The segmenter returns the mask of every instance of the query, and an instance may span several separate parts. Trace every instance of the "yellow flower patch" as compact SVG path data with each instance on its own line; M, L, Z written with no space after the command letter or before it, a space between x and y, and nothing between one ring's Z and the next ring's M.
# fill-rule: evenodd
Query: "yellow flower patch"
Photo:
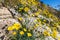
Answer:
M58 33L56 30L53 30L53 33L50 35L54 38L56 38Z
M16 27L22 26L18 23L14 23L13 27L14 26L18 26Z
M22 31L20 31L20 35L24 35L24 32Z
M27 7L25 7L24 10L25 12L29 12L27 11L31 10Z
M30 37L33 35L31 33L27 33L27 36Z
M50 36L50 34L46 29L43 34L45 35L43 36Z
M37 17L40 13L41 12L36 12L35 14Z
M21 17L17 19L21 20L19 21L22 21L24 19Z
M7 28L7 30L9 30L10 31L15 29L18 30L21 28L21 24L17 23L14 23L13 25Z
M16 35L16 32L11 33L14 35Z
M9 26L7 30L11 31L12 29L13 31L12 25L10 28Z
M19 11L22 11L23 9L24 8L19 8Z
M25 28L22 29L26 32L28 30Z

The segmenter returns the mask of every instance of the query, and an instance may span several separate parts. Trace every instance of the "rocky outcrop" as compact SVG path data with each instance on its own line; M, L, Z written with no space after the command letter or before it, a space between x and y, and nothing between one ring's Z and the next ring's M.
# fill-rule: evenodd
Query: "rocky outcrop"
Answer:
M8 29L6 28L16 22L18 21L14 19L13 19L11 14L8 10L8 9L4 7L0 7L0 40L8 40L8 36L7 38L6 33L8 33L6 29Z

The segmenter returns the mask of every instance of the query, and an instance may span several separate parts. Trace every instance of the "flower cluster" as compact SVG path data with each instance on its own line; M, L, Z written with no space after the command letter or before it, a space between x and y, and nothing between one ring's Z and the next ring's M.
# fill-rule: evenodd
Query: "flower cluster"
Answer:
M33 39L32 35L33 37L33 34L31 30L29 31L28 32L29 28L28 30L25 26L24 28L20 23L14 23L13 25L8 27L7 29L8 31L12 31L12 35L15 37L10 39L13 40L11 39L16 40L18 40L19 39L24 40L30 39L28 40ZM17 38L19 34L19 38L17 39ZM21 38L24 37L23 39ZM10 35L10 37L11 37L11 36ZM28 39L26 39L26 38L27 38Z
M9 32L10 31L16 29L14 30L19 30L21 28L21 24L17 23L12 24L14 25L8 27Z

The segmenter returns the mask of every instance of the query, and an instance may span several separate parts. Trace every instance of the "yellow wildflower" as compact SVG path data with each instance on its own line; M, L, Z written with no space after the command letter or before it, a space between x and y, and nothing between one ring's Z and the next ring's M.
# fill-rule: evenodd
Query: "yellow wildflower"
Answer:
M18 30L20 27L21 29L21 24L17 23L14 23L14 24L12 28Z
M36 25L36 27L40 25L36 24L35 27Z
M25 3L26 5L26 1L24 0L19 0L20 3L24 5Z
M50 32L49 34L47 30L45 30L43 34L45 35L43 36L50 36Z
M15 29L15 26L12 25L12 29Z
M58 33L56 30L53 30L53 33L50 35L54 38L56 38L56 37Z
M24 8L19 8L19 11L22 11L23 9Z
M34 21L35 22L37 22L36 18Z
M40 18L37 18L37 21L40 21Z
M13 32L13 35L16 35L16 32Z
M33 5L37 5L39 3L35 1L36 2L32 2Z
M10 28L9 26L7 30L11 31L12 29L13 31L12 25Z
M22 31L20 31L20 35L24 35L24 32Z
M36 12L35 14L37 17L40 13L41 12Z
M43 21L46 22L45 18Z
M13 27L14 26L18 26L16 27L22 26L18 23L14 23Z
M19 27L15 27L16 30L19 30L21 28Z
M27 31L26 28L22 29L26 32Z
M31 33L27 33L27 36L30 37L33 35Z
M27 11L31 10L27 7L25 7L24 10L25 12L29 12Z
M32 16L35 16L33 13Z
M15 29L17 30L22 27L18 26L20 27L16 26L12 26L13 31Z
M23 20L21 16L20 18L18 18L21 22Z

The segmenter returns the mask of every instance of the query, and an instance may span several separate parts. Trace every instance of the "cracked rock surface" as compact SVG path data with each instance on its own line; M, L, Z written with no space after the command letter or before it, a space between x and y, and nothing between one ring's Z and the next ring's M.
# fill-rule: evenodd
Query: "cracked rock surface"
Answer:
M8 37L6 35L7 31L6 28L11 25L15 22L17 22L17 20L12 18L12 16L10 12L9 12L7 8L3 7L0 7L0 40L8 40Z

